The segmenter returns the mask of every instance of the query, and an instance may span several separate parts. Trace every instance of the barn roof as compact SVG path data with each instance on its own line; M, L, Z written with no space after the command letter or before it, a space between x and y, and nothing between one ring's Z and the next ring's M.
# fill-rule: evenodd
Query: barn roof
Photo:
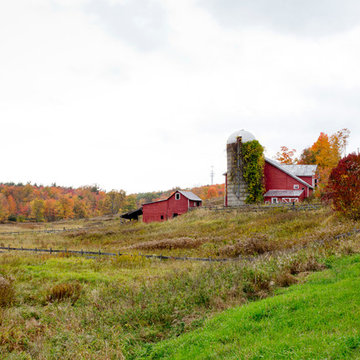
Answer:
M178 192L187 198L192 201L202 201L202 199L193 193L194 192L188 191L176 190L175 192L171 194L168 198L151 202L145 203L142 205L147 205L160 202L166 201L170 199L174 194Z
M316 174L317 166L318 165L298 165L296 164L292 165L280 164L281 166L282 167L290 172L296 176L313 176Z
M264 195L264 197L296 197L300 196L303 192L305 190L268 190Z
M285 167L284 165L277 162L268 158L265 158L265 161L282 171L293 178L309 188L313 189L313 186L312 186L294 174L286 168Z
M194 193L190 191L185 191L180 190L176 191L178 192L187 198L192 201L202 201L202 199L196 195Z

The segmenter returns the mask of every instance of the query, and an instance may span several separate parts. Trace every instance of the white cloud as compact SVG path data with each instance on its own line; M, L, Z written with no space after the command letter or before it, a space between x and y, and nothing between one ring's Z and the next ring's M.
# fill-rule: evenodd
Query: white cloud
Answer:
M216 183L223 180L221 174L225 169L225 143L228 135L241 127L253 132L272 157L282 144L300 150L315 141L320 131L331 133L344 127L352 129L349 150L355 150L360 140L358 118L359 114L358 95L360 53L357 46L360 36L360 27L315 39L259 27L231 28L224 26L193 0L151 2L159 15L152 17L151 11L144 12L152 20L141 24L133 20L142 4L139 0L134 7L126 1L113 1L125 12L119 18L128 17L126 24L136 23L139 31L127 38L122 30L114 35L106 25L107 17L96 12L95 1L20 1L0 4L0 46L4 55L0 59L0 110L2 169L1 181L29 181L48 184L53 182L73 186L96 183L105 188L122 188L129 192L154 190L208 183L211 165L215 165ZM156 41L145 44L148 34L142 34L138 26L146 32L148 26L156 32Z

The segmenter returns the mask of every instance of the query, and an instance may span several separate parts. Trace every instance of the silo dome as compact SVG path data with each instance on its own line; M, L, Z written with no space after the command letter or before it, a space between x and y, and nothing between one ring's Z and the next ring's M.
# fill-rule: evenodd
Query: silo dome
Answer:
M251 141L256 140L253 134L249 132L242 129L231 134L228 139L227 142L227 144L231 144L236 143L238 137L241 137L242 139L242 143L250 142Z

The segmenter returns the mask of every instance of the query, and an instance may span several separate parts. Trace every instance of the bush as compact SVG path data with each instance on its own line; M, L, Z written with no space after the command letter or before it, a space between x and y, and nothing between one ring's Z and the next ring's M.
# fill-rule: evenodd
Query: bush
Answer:
M360 154L353 153L340 160L336 168L333 169L330 175L328 184L323 198L332 200L332 203L335 210L341 212L350 218L356 220L360 219Z
M56 285L50 289L46 297L47 302L54 302L58 301L58 302L70 299L72 304L73 304L77 301L80 296L81 290L81 285L78 283L62 283Z
M277 246L276 242L270 240L266 234L254 234L253 236L243 239L238 240L235 244L230 245L226 245L219 250L220 254L223 256L236 257L240 255L257 255L272 251L277 250Z
M4 307L12 304L14 300L15 296L15 292L13 286L13 281L9 279L3 278L5 277L0 276L0 307Z

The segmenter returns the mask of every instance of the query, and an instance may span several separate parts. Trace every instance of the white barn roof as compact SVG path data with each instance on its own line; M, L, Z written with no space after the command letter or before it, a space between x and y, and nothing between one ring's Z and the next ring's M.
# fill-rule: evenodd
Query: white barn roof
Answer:
M280 164L281 168L282 167L296 176L313 176L316 174L317 166L318 165L298 165L296 164L292 165Z

